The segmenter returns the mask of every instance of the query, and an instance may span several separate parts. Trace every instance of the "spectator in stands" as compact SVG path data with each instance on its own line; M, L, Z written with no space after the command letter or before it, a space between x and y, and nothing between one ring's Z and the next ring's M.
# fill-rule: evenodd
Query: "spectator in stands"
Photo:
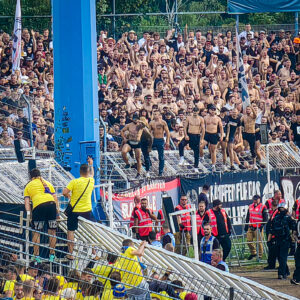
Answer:
M215 249L212 254L211 261L211 265L223 271L229 272L229 270L228 266L223 260L223 253L222 249Z
M34 281L32 280L27 280L23 282L23 290L24 298L22 299L27 300L31 300L33 298L34 286Z
M15 284L17 283L16 278L17 280L17 270L12 266L7 266L5 270L5 278L6 280L3 291L6 297L13 297L15 293ZM20 285L22 285L21 283Z
M94 220L92 212L92 207L91 198L94 187L95 180L94 179L93 159L90 157L88 157L88 164L82 164L80 167L80 178L72 180L68 185L63 191L63 195L69 199L70 199L71 210L68 216L67 222L68 234L68 246L69 254L65 257L70 260L74 260L73 252L74 244L74 233L78 226L78 217L80 216L89 220Z
M49 245L50 261L54 261L55 257L56 237L55 238L56 232L57 224L56 220L58 216L59 210L59 205L55 190L51 183L42 178L41 173L38 169L34 169L30 171L30 176L31 180L26 186L24 190L24 194L25 208L28 218L32 220L32 225L34 230L32 238L34 244L33 249L34 258L37 262L41 262L39 255L40 234L37 232L43 229L46 221L48 224L48 232L51 237L49 237ZM30 200L32 203L32 208L31 210Z
M205 208L207 211L208 207L208 198L207 196L209 192L210 187L208 187L210 186L206 184L204 185L203 185L201 193L199 195L198 199L198 203L203 202L205 203Z
M148 291L148 284L143 276L143 270L141 265L140 260L143 257L145 248L147 243L146 241L142 241L137 250L134 247L134 243L129 239L125 239L122 243L122 252L121 257L116 264L116 268L120 270L122 281L127 289L127 294L130 299L131 296L134 300L136 296L137 299L146 300L150 300L150 295Z
M24 290L24 287L27 295L28 290L25 286L25 281L24 283L16 281L14 285L14 299L29 299L24 297L26 297ZM30 284L30 281L26 282Z
M155 231L150 231L149 234L149 241L150 245L160 248L162 248L162 244L156 239L156 235L157 235Z
M173 234L170 231L169 225L166 223L164 223L162 227L164 233L161 239L162 247L165 248L167 244L171 244L174 248L175 246L175 238Z
M102 299L113 299L113 290L115 286L121 283L121 276L120 272L116 271L112 271L114 272L111 272L110 276L108 276L109 278L110 288L108 284L105 284L104 292L103 292L101 300Z
M47 285L47 287L44 293L43 299L46 300L58 300L60 299L59 292L59 288L60 284L58 279L53 277L53 278L50 279Z

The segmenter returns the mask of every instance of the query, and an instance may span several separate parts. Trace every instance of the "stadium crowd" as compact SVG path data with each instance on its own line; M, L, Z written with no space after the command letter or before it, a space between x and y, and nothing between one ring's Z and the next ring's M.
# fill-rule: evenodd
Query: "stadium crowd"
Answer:
M184 164L184 149L194 149L194 165L197 172L199 159L203 159L203 149L209 145L213 171L215 169L216 151L221 150L223 155L224 169L254 168L264 155L260 150L260 124L267 124L270 143L289 142L294 146L300 143L299 75L300 71L299 52L300 34L293 39L290 31L268 32L263 31L255 32L251 30L251 25L247 24L237 39L234 33L229 30L223 33L217 33L188 30L187 25L182 33L169 29L165 35L155 32L145 32L140 39L134 31L124 32L119 40L113 40L106 31L100 31L97 52L99 113L106 125L99 130L101 149L106 143L108 151L121 151L128 168L127 152L135 152L137 161L138 177L141 169L141 153L143 153L146 171L150 168L149 152L152 148L158 151L160 163L159 173L162 174L164 165L164 149L178 149L180 156L180 164ZM29 145L29 124L27 107L22 95L28 98L31 104L34 144L40 150L53 150L54 142L53 65L53 47L48 28L41 33L23 28L22 33L22 46L21 69L13 74L11 70L12 38L8 33L0 32L0 84L1 94L0 121L1 147L11 147L14 139L20 139L23 147ZM239 40L251 105L244 111L238 88L238 65L237 40ZM253 164L241 164L238 157L248 150L253 159ZM229 154L230 162L226 158Z

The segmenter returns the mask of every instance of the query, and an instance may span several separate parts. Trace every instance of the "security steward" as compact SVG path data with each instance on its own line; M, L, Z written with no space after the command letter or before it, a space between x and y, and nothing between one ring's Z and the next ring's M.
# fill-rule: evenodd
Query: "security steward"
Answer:
M291 283L297 285L299 285L300 283L300 220L298 220L297 225L297 230L295 233L295 235L297 243L297 248L294 256L295 260L295 270L293 274L293 279L291 279Z
M130 219L129 228L132 228L134 225L134 214L135 210L141 207L141 201L140 196L136 195L134 198L134 205L135 205L132 211Z
M143 241L149 241L149 234L152 230L152 220L156 220L156 227L157 225L157 217L147 208L148 204L148 202L147 198L142 198L141 201L141 207L135 210L134 213L134 221L135 231L137 235L137 239L139 239ZM145 227L140 227L140 226L144 226Z
M274 196L266 201L265 205L268 210L269 215L269 219L271 217L273 213L277 208L279 203L283 203L286 201L282 198L282 194L280 190L276 190L274 193Z
M197 228L198 244L200 250L200 244L201 240L204 236L203 221L205 214L206 210L206 206L204 201L200 201L198 205L198 209L196 213L196 220Z
M300 199L296 199L296 200L293 206L292 211L292 215L294 219L299 220L300 210Z
M189 246L191 241L191 216L189 212L179 215L177 215L177 220L179 228L179 232L175 232L175 244L176 242L175 251L176 253L185 255L187 249L185 249L181 247L185 237L185 242L187 246ZM180 204L175 207L175 211L179 211L189 209L191 208L191 205L187 203L187 196L185 195L181 195L180 202Z
M278 273L278 279L286 279L289 274L289 269L287 265L287 260L290 243L291 239L290 230L296 230L296 221L292 219L291 215L288 215L287 204L285 203L280 203L278 206L278 212L275 216L271 221L270 228L270 232L268 236L268 241L274 238L276 246L279 264Z
M199 255L200 261L204 262L208 264L211 264L211 259L213 251L214 250L219 248L220 246L219 242L216 237L215 238L212 234L212 229L210 224L208 223L203 226L204 230L204 237L201 239L200 244L200 248Z
M28 217L32 216L32 221L31 223L34 230L32 237L32 242L34 243L33 250L34 259L39 263L41 262L39 257L39 253L40 235L37 231L42 231L46 221L48 224L48 234L52 236L49 237L50 261L54 261L55 257L56 237L57 220L58 216L59 208L58 200L56 195L55 190L51 183L42 178L40 171L38 169L34 169L30 171L30 175L31 181L25 186L24 193L25 209ZM32 202L32 208L30 207Z
M247 233L247 240L250 251L250 255L247 260L253 259L257 254L256 248L256 244L253 243L254 240L259 241L259 245L258 243L259 249L259 259L261 259L263 254L263 246L262 242L263 230L264 224L261 223L267 222L268 218L268 214L267 209L264 204L261 203L261 199L259 195L255 195L253 198L253 203L249 207L246 218L245 232Z
M229 254L231 249L231 242L230 238L231 232L231 222L226 212L222 207L222 202L218 199L213 201L213 208L208 210L204 218L203 223L210 223L210 224L212 228L212 234L217 238L223 249L223 250L224 256L223 254L224 260L225 260Z

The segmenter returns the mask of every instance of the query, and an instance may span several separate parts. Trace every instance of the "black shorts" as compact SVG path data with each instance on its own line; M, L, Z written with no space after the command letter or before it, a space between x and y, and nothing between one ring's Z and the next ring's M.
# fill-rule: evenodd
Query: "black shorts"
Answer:
M48 229L56 229L57 227L56 214L56 203L52 201L50 202L43 203L34 208L32 212L32 228L36 230L41 231L44 227L46 221L48 224Z
M228 138L228 143L234 143L234 135L231 136L230 134Z
M214 133L214 134L206 132L204 138L204 140L208 143L213 145L217 145L220 139L219 135L217 134L219 133Z
M133 149L137 149L141 148L141 142L139 141L140 142L132 141L128 141L127 144Z
M67 223L67 229L70 231L74 231L78 229L78 218L79 216L91 221L95 221L92 211L88 211L90 212L73 212L68 216Z

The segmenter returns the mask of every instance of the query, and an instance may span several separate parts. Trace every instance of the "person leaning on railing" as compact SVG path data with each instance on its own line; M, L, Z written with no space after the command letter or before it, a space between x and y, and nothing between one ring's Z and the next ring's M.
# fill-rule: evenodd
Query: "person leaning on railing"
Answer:
M68 232L67 236L68 240L68 244L69 254L65 257L70 260L74 260L74 256L72 255L74 246L74 233L78 226L78 218L79 216L89 220L94 220L92 212L92 203L91 198L94 187L95 182L94 177L93 160L90 156L88 159L88 164L82 164L80 167L80 177L76 179L71 180L67 187L63 191L63 195L69 199L70 199L71 210L69 214L68 213L67 226Z
M28 217L31 218L32 223L31 223L34 230L32 237L34 259L38 262L40 262L39 252L40 236L40 232L44 227L46 221L48 224L49 244L50 261L54 261L55 257L56 236L57 221L56 221L58 217L59 205L55 190L51 183L42 178L40 171L38 169L34 169L30 171L30 176L31 180L26 186L24 190L24 195L25 207ZM32 208L30 207L32 202Z

